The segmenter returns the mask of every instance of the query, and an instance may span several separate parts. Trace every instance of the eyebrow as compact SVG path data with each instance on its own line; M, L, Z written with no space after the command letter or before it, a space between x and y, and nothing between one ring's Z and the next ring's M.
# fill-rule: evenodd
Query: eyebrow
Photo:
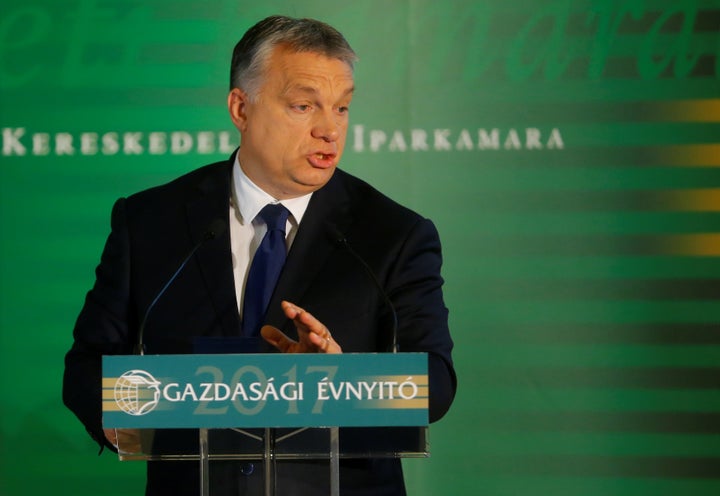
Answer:
M286 89L284 93L287 94L293 92L299 92L311 94L317 94L318 92L317 88L310 86L298 85L294 85L296 86L291 86ZM346 96L351 94L355 92L355 88L356 87L352 86L345 91L341 96Z

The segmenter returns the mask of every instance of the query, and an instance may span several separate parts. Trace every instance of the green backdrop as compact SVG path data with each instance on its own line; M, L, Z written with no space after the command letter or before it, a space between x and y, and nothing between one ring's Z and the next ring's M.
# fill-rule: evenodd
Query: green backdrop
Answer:
M102 456L61 402L62 357L71 344L71 331L109 229L109 210L115 199L227 156L239 141L225 110L229 58L233 44L256 20L274 13L321 18L343 31L360 56L347 150L342 166L435 221L443 238L446 286L459 382L457 400L447 417L431 428L432 458L405 462L410 495L720 495L720 2L716 0L488 0L484 1L374 0L338 1L139 0L1 0L0 9L0 389L0 495L88 494L141 495L144 465Z

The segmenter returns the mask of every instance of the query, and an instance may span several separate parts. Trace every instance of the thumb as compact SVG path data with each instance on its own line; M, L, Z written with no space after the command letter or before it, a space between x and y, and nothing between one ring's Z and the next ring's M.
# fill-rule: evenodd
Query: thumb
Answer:
M261 336L270 344L277 348L280 351L284 353L288 352L291 346L294 342L276 327L268 325L264 325L260 331Z

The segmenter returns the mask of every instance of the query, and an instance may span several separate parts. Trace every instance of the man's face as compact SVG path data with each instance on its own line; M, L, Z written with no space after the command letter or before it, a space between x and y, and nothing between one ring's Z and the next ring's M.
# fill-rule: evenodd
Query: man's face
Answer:
M352 71L347 63L312 52L295 53L277 46L268 60L256 98L252 100L241 90L235 89L230 93L228 102L233 122L242 134L239 160L244 172L253 182L278 199L297 197L319 189L330 179L340 159L344 148L348 123L348 112L354 88Z

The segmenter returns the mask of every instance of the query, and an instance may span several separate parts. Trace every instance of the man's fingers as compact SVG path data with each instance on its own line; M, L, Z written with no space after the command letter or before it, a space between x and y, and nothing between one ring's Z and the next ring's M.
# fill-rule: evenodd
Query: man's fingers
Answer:
M104 434L106 438L112 445L117 447L117 431L114 429L103 429Z
M104 435L111 444L117 448L120 454L137 454L143 452L140 430L136 429L103 429Z
M298 332L299 340L297 351L304 353L311 352L338 353L342 353L342 350L338 343L334 341L327 327L310 313L298 306L287 301L282 301L282 307L286 317L293 321ZM286 337L282 332L277 331L283 338L294 344L295 342ZM277 343L273 345L284 351ZM290 345L288 347L284 349L290 349Z
M309 333L313 333L323 338L329 336L329 332L325 326L311 314L300 307L287 301L283 301L282 306L288 318L294 321L298 329Z
M308 338L310 341L320 352L332 354L337 354L342 353L342 349L338 343L333 338L329 331L324 327L320 332L313 332L309 333Z
M323 351L325 351L329 344L329 338L322 336L316 333L310 333L309 338L313 344L319 348Z

